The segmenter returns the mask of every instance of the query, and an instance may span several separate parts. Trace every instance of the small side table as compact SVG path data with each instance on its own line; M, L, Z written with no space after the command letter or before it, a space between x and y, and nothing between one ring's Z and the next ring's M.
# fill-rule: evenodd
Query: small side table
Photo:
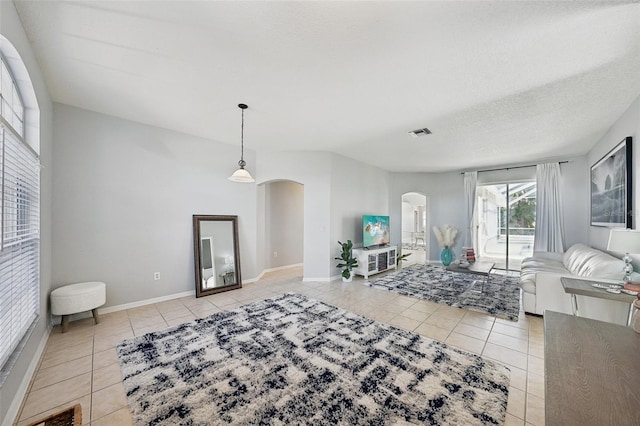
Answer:
M621 293L617 294L608 292L604 289L594 287L591 285L599 281L591 280L586 280L567 277L562 277L561 280L565 293L571 294L572 304L572 311L574 316L579 316L579 312L576 295L580 295L622 302L631 304L630 305L627 317L627 325L631 325L632 316L634 309L633 303L637 298L637 296Z

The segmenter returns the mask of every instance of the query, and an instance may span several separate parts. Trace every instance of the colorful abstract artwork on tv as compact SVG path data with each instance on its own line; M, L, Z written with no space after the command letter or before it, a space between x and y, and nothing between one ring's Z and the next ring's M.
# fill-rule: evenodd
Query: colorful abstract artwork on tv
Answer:
M363 246L367 247L379 245L389 244L390 240L389 216L363 215Z

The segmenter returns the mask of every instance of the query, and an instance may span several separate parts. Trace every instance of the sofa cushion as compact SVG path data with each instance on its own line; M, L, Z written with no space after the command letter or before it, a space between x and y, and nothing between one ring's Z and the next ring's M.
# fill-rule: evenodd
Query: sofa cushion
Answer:
M560 271L566 274L567 270L562 262L558 262L550 260L546 260L534 258L525 258L521 264L521 269L533 269L551 271Z
M563 258L563 263L566 268L571 274L585 277L622 279L624 275L624 262L621 260L601 251L582 244L575 244L568 249Z
M588 262L588 260L592 257L597 253L590 247L583 244L574 244L566 251L563 257L563 263L567 270L571 273L575 275L582 275L577 272Z
M587 277L600 278L605 278L617 280L622 280L624 277L624 261L602 252L591 258L589 262L580 269L580 275Z

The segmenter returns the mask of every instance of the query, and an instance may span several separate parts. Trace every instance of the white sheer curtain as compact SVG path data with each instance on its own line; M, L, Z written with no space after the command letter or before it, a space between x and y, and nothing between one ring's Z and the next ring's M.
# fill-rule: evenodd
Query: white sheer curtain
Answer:
M537 165L536 172L537 187L536 206L536 221L534 243L534 251L555 252L563 252L563 228L561 195L559 186L560 182L560 165L557 163L550 163Z
M465 203L465 217L467 228L465 234L465 247L473 247L477 253L477 247L475 227L474 225L475 221L474 218L476 197L477 179L477 171L472 172L465 172L464 175Z

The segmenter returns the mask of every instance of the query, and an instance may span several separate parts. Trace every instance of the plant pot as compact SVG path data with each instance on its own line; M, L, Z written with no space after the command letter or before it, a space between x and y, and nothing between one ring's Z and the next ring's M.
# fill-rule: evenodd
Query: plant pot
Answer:
M349 278L344 278L346 277L342 276L342 281L346 283L351 282L353 278L355 272L351 271L350 272Z
M445 247L441 252L440 259L441 257L441 261L444 266L449 266L453 260L453 256L451 250L447 247Z

